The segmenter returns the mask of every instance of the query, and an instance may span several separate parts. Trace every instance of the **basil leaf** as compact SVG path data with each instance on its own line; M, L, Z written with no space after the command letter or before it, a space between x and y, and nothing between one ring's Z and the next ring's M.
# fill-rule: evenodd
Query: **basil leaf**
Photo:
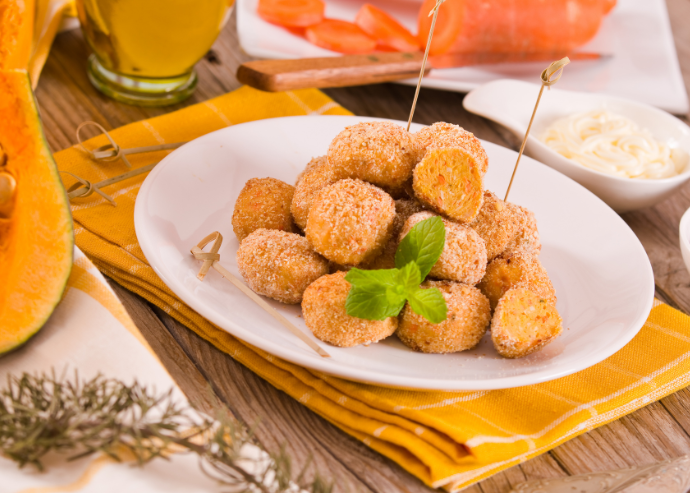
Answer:
M438 216L434 216L417 223L403 239L398 247L395 257L395 261L396 267L400 269L411 262L415 262L420 270L421 280L424 280L434 265L438 260L443 250L445 243L445 229L442 218Z
M432 323L437 324L447 319L447 306L444 297L438 288L430 288L428 289L419 289L412 293L408 294L408 301L412 310Z

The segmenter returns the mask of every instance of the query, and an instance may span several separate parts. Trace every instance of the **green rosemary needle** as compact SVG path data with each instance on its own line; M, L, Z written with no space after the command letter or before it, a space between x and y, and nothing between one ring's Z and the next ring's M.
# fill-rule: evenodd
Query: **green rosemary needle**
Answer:
M333 488L317 475L309 484L303 481L306 467L293 479L290 459L284 450L273 457L254 444L246 428L227 415L214 420L203 416L191 408L177 404L170 391L159 393L135 382L130 385L100 375L82 382L76 372L72 380L53 374L32 375L24 373L20 376L9 375L6 387L0 391L0 453L17 462L20 468L30 464L43 470L42 458L49 453L68 454L68 461L96 453L103 453L118 461L133 460L140 465L180 450L198 454L203 472L235 491L278 493L290 491L310 491L314 493L329 493Z

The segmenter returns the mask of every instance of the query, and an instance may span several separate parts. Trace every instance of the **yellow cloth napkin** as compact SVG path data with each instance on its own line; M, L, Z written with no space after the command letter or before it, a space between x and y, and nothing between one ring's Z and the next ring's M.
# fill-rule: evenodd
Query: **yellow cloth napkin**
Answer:
M98 195L73 201L76 242L102 272L156 305L225 352L326 419L394 461L429 485L457 490L550 449L571 438L631 412L688 385L690 366L690 318L658 301L644 327L631 343L609 359L584 371L552 382L510 390L448 393L395 390L352 382L314 372L281 360L248 345L209 323L179 300L154 273L138 245L133 223L134 202L142 180L141 176L105 189L119 204L115 208ZM189 140L225 126L263 118L310 114L345 114L349 113L315 89L268 95L245 87L227 95L166 115L122 127L110 133L120 145L131 147ZM54 155L59 168L95 181L127 171L122 163L95 164L75 146ZM165 152L130 157L134 168L160 160ZM92 148L106 143L104 136L87 143Z

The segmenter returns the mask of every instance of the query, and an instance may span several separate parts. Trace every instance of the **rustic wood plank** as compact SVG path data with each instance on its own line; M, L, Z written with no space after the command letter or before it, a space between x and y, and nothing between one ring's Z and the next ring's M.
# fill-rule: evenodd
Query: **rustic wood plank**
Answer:
M690 434L690 390L685 388L661 400L660 402L668 411L685 431L686 433Z
M122 287L110 279L106 278L137 326L146 328L142 334L165 368L195 407L211 415L223 404L214 392L209 383L203 374L175 341L171 334L146 301Z
M553 450L552 454L563 468L571 475L582 474L653 463L658 461L683 455L690 452L690 437L669 412L659 403L654 403L627 416L567 442Z
M374 452L363 444L338 429L283 392L278 390L262 379L171 318L161 310L156 309L157 314L188 357L200 367L216 393L238 418L254 428L260 443L268 450L275 451L285 444L299 469L311 455L317 469L325 475L329 475L338 484L337 491L361 490L364 486L369 491L398 491L419 492L430 491L420 481L403 470L395 463Z
M415 123L428 124L441 121L457 124L473 132L479 138L504 146L512 146L513 140L509 133L492 122L464 110L462 106L463 94L432 89L423 88L420 92L417 108L413 119ZM408 121L410 109L414 96L415 88L396 84L379 84L370 86L332 89L323 90L325 93L356 115L389 118L404 121Z

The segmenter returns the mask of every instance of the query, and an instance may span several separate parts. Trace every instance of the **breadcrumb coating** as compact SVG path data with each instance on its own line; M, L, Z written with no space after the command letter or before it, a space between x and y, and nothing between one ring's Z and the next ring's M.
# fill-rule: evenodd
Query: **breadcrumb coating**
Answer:
M274 230L258 229L244 239L240 245L236 257L239 270L249 287L257 293L288 304L300 304L304 292L310 284L320 277L328 273L328 262L314 251L305 238L297 234Z
M290 207L295 189L294 187L274 178L254 178L249 180L241 191L236 201L233 213L232 222L233 230L240 243L251 233L261 228L290 232L294 232L295 228L290 211Z
M455 223L443 218L446 233L446 237L443 251L439 259L431 270L429 275L435 278L456 281L470 285L475 285L484 277L487 264L486 248L484 242L476 232L467 226ZM399 237L400 242L406 236L415 224L436 215L427 211L412 214L405 223Z
M475 158L470 154L458 148L434 148L428 148L425 156L415 168L413 174L413 187L416 197L432 209L460 223L469 224L475 219L483 203L483 185L482 176Z
M488 157L481 143L472 133L465 130L460 126L442 122L437 122L430 126L424 128L417 132L413 136L422 152L422 159L428 148L457 147L464 150L473 156L478 165L481 175L485 174L488 168Z
M507 206L516 208L520 210L521 214L517 215L519 225L517 233L505 249L504 254L511 254L521 251L530 252L537 255L541 252L541 246L540 235L537 226L537 221L534 213L527 208L514 204L508 203Z
M488 299L476 288L465 284L446 281L427 281L422 284L422 288L438 288L444 296L448 309L446 320L438 324L433 324L420 315L416 314L407 303L403 310L396 334L405 345L416 351L427 353L451 353L470 349L476 346L481 340L485 333L491 318L491 312Z
M395 217L395 204L392 198L381 189L363 181L354 179L345 179L323 188L316 194L309 212L305 231L306 237L317 252L333 262L344 265L356 266L379 255L390 238Z
M330 166L325 156L311 161L309 169L305 170L301 178L298 182L292 200L290 210L295 223L303 230L305 229L307 222L309 210L316 194L325 187L347 177L343 175L342 171Z
M562 331L562 320L554 305L527 289L510 289L499 301L491 322L491 330L492 340L497 351L502 356L508 358L520 358L528 355L542 348L558 336Z
M305 174L315 168L321 166L327 162L327 156L318 156L320 157L315 157L310 160L302 171L298 175L295 183L295 187L297 187Z
M484 201L477 217L470 225L482 238L485 242L487 251L487 255L489 262L504 251L510 242L516 235L523 215L522 211L507 204L490 191L484 190Z
M486 274L478 286L491 302L492 310L496 307L499 300L511 289L522 288L527 289L544 299L549 303L555 306L557 301L556 293L548 274L535 254L523 251L499 257L490 262L486 269Z
M390 269L395 268L395 256L399 241L399 235L405 223L410 216L416 213L424 210L424 206L419 202L415 200L395 200L395 206L396 214L393 222L391 238L386 244L382 253L370 261L360 265L360 268L372 270L379 269Z
M398 317L390 317L381 321L373 321L350 316L346 311L345 304L351 285L344 278L347 272L339 272L321 277L310 285L305 292L302 304L303 317L307 326L319 340L341 347L349 347L377 342L393 334L398 326Z
M360 179L392 190L400 188L411 176L413 168L418 162L420 152L411 135L401 126L388 122L365 122L348 127L335 137L328 150L328 160L332 165L346 173L351 177Z

